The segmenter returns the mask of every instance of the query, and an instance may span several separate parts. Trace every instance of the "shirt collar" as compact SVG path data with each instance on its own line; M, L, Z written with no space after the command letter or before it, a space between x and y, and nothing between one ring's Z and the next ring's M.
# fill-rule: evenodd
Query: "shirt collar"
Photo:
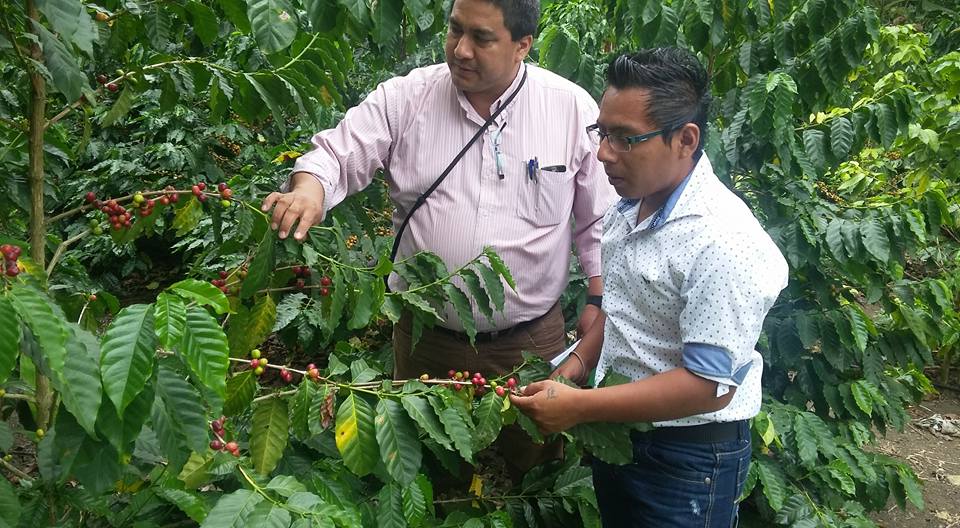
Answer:
M493 102L489 109L490 113L494 113L505 100L516 90L519 85L524 73L529 66L522 61L516 75L510 86ZM478 121L482 124L485 120L480 117L476 110L468 100L462 90L455 88L458 100L467 117ZM511 110L507 108L500 114L496 120L497 125L501 127L506 115ZM516 98L512 103L516 103Z
M705 172L713 174L712 166L707 156L701 153L700 158L694 167L668 197L664 204L654 214L651 221L645 229L650 230L657 229L669 221L687 216L703 214L697 203L698 189L703 185L702 178L696 176ZM624 214L636 206L640 199L632 199L622 198L616 206L619 213ZM691 192L683 193L689 187Z

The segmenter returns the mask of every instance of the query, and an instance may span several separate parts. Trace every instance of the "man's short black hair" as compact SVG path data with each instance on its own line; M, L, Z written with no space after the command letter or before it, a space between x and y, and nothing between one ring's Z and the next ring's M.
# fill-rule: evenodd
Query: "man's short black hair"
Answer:
M700 128L700 140L697 151L702 151L706 136L708 115L711 99L708 89L709 82L705 68L693 53L685 49L674 47L644 49L632 54L623 54L612 60L607 71L607 85L618 89L639 88L648 91L647 115L656 127L669 129L663 136L664 142L669 142L673 131L687 123L694 123Z
M505 27L510 31L512 40L517 41L528 35L536 37L540 15L540 0L485 0L501 10L503 16Z

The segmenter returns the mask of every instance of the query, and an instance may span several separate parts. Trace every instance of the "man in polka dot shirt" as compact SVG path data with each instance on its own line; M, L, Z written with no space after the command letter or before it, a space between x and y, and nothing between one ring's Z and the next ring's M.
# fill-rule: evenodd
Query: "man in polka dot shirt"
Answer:
M622 200L604 218L602 260L606 294L601 304L605 315L555 373L580 382L594 366L600 379L609 370L629 377L633 383L583 391L552 381L534 382L511 400L546 432L558 432L583 422L653 422L653 432L634 434L634 462L621 467L594 461L594 482L604 527L730 527L737 523L737 502L749 468L751 448L748 420L760 411L762 358L755 349L765 316L787 282L787 265L781 253L745 204L720 182L703 150L710 99L706 71L694 55L678 48L657 48L618 57L610 65L597 124L589 128L599 143L598 157Z

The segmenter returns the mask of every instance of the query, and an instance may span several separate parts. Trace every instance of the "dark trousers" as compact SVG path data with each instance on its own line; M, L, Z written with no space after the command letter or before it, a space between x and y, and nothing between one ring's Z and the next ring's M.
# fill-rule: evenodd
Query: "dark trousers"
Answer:
M545 314L535 320L477 341L475 349L464 336L446 330L424 328L415 349L411 349L411 317L406 313L394 327L393 340L396 379L416 378L425 373L433 377L446 377L449 370L475 372L479 371L488 379L507 373L523 362L522 351L529 351L549 361L565 348L564 320L558 302ZM528 469L549 460L562 456L562 443L554 442L543 445L534 444L528 435L517 425L505 426L495 444L503 456L515 484Z
M610 465L596 459L593 463L593 481L604 528L731 528L737 525L738 501L748 474L751 456L751 446L749 426L745 420L740 426L739 437L735 440L711 443L700 443L669 441L648 437L634 438L634 462L623 466Z

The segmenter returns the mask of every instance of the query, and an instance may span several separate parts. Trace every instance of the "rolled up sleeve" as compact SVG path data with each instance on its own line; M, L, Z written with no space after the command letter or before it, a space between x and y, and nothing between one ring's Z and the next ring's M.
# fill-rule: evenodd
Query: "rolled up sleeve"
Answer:
M684 367L698 376L731 386L740 386L753 365L754 351L762 329L763 320L787 282L787 264L770 240L750 241L748 237L728 237L713 240L700 250L684 280L681 293L684 303L680 318L680 329L683 342L682 358Z

